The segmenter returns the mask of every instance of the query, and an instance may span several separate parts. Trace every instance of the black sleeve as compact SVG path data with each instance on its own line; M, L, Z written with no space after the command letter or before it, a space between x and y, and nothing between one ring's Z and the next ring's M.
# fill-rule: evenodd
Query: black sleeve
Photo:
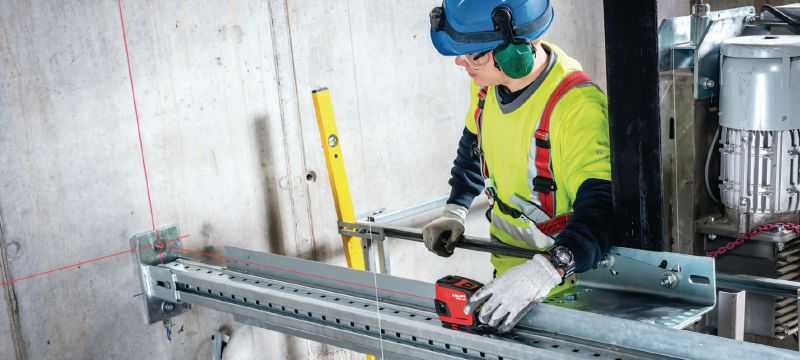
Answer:
M573 206L573 215L566 227L556 238L555 245L561 245L571 250L575 258L576 273L583 272L591 269L596 263L602 259L614 243L617 228L612 209L611 182L606 180L592 179L587 179L578 189Z
M451 177L449 181L451 188L450 196L447 202L470 208L474 198L480 194L484 187L484 180L480 171L480 158L473 150L477 144L477 136L471 132L465 127L462 136L459 142L458 151L451 170Z

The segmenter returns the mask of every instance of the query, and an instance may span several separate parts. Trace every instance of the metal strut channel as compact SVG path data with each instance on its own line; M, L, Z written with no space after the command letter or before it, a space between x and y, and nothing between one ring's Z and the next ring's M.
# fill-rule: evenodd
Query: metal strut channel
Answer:
M352 223L339 221L338 224L340 234L378 241L382 241L388 237L419 242L423 242L421 230L413 228L384 224L365 222L356 222ZM459 241L458 247L463 249L487 252L491 252L499 254L520 257L531 257L540 252L533 250L529 250L511 247L503 244L489 242L488 240L483 238L464 235L461 241Z
M734 358L752 358L789 359L796 354L790 351L673 329L543 304L537 306L512 333L502 336L473 334L442 328L433 310L433 286L423 282L382 275L374 288L371 273L271 254L254 252L228 247L226 251L227 269L181 258L162 264L143 265L148 275L146 280L151 298L168 303L202 306L234 315L237 321L362 352L374 352L382 346L386 359L470 358L475 359L554 359L589 358L593 359Z
M699 320L702 315L714 307L716 299L714 264L709 258L670 253L656 252L614 247L609 252L605 259L593 269L580 275L571 282L572 287L544 299L545 303L565 308L574 309L675 328L684 328ZM390 225L357 222L353 223L339 222L341 233L381 242L388 237L422 242L421 230ZM483 238L466 236L459 242L458 247L470 250L496 253L520 257L531 258L537 251L516 248Z
M172 263L158 266L153 278L174 279L174 302L203 306L235 315L238 321L303 337L362 352L374 352L380 349L382 341L385 357L392 359L429 359L433 357L456 358L518 359L529 358L556 359L573 357L546 350L532 357L528 355L531 347L517 343L501 344L494 339L450 330L442 328L438 319L433 312L385 303L377 304L374 300L251 275L247 275L188 260L180 259Z

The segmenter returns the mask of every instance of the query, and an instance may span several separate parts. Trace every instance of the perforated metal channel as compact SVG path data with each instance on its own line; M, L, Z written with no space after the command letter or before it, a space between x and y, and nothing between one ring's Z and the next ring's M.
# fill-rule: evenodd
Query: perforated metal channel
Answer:
M380 329L342 317L333 317L298 308L289 307L269 300L248 298L216 289L205 288L188 283L176 283L177 291L223 300L280 315L323 324L344 330L368 335L374 337L382 337L384 341L398 342L466 358L507 360L511 358L455 344L451 344L398 332L387 328ZM260 278L250 277L212 269L176 263L170 263L169 267L191 272L203 272L208 275L224 277L232 281L245 283L286 293L293 293L303 296L313 297L323 301L335 303L363 311L376 311L376 304L373 299L364 299L343 294ZM531 347L554 351L590 359L628 359L632 357L623 356L595 346L576 347L574 343L525 332L501 340L521 343ZM393 317L400 317L434 326L440 326L439 318L432 312L426 312L389 304L382 303L378 309L382 318Z
M186 283L177 283L177 290L237 303L269 312L335 327L348 331L356 332L376 337L381 336L384 340L412 344L416 347L425 347L436 351L457 354L468 357L503 360L503 356L483 353L477 350L401 333L387 329L378 329L372 326L341 317L338 318L301 309L289 307L281 304L260 299L250 299L234 294L228 294L215 289L208 289ZM170 264L171 267L192 271L202 271L210 275L225 276L232 281L239 281L253 285L287 293L293 293L335 303L364 311L375 311L376 307L374 300L366 300L351 296L313 289L260 278L255 279L244 276L237 276L218 271L178 264ZM402 317L421 322L428 322L438 326L439 320L433 314L410 309L382 304L379 310L384 318L389 316Z

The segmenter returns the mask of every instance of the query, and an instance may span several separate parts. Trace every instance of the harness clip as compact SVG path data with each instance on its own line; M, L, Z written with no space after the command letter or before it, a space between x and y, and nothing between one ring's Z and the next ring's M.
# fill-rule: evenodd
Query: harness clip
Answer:
M534 135L535 139L535 143L537 147L545 149L550 149L551 147L549 139L549 132L541 130L536 130Z
M554 180L550 178L540 177L542 176L537 176L532 180L533 189L535 192L548 194L549 193L557 190L556 184Z

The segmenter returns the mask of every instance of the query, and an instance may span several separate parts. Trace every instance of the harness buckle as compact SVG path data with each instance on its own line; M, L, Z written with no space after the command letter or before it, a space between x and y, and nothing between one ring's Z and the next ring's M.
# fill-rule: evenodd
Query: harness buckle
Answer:
M497 206L500 211L505 214L513 218L518 219L524 215L522 212L506 204L501 200L499 198L495 198L494 201L494 205Z
M533 189L535 192L548 194L549 193L557 190L556 183L553 179L540 176L536 176L532 181Z
M470 147L470 155L475 159L480 159L481 155L479 145L477 140L473 141Z
M537 147L545 149L550 149L551 147L550 143L549 132L537 129L534 134L535 139L535 143Z

